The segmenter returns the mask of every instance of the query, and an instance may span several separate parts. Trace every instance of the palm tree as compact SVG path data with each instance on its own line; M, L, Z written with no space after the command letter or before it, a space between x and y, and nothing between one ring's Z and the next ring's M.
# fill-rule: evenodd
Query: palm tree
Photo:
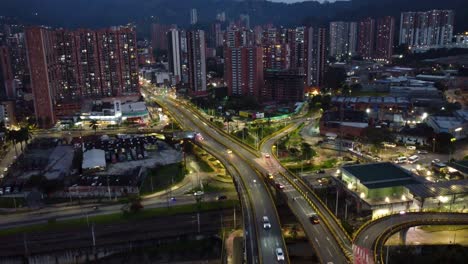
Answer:
M97 129L99 125L98 126L98 121L93 119L90 121L90 123L89 127L93 129L95 131L95 135L97 133Z
M18 132L18 141L20 142L22 151L23 151L23 142L24 142L26 146L28 142L32 137L32 131L34 128L34 126L30 126L26 125L26 126L21 127L19 131Z

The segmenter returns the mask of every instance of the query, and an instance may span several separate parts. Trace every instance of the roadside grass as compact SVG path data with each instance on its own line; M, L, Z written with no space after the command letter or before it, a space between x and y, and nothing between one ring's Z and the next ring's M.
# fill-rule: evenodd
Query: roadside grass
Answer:
M197 162L199 166L201 171L204 172L214 172L214 170L208 163L208 162L201 158L197 160Z
M119 223L123 223L146 219L161 216L168 216L180 214L192 213L198 210L198 204L189 204L187 205L179 205L167 207L144 209L141 211L134 213L116 213L104 215L92 216L75 219L60 221L56 221L52 217L47 223L18 227L2 230L0 230L0 237L10 235L21 233L42 232L64 229L80 227L86 226L89 223L100 224ZM239 206L238 201L234 200L224 200L226 201L206 202L201 202L199 208L200 211L207 211L232 208L235 206Z
M175 163L155 168L150 170L142 185L140 190L140 194L143 195L148 194L166 189L172 185L177 183L183 180L185 176L185 173L182 162L178 163Z
M285 165L288 169L295 173L302 172L300 171L308 172L323 169L327 169L335 167L337 163L337 159L334 158L323 161L321 164L312 164L314 163L307 164L303 164L301 167L301 164L294 164L290 165L286 164Z
M25 201L24 197L0 197L0 208L20 208L26 206L27 204L26 199Z

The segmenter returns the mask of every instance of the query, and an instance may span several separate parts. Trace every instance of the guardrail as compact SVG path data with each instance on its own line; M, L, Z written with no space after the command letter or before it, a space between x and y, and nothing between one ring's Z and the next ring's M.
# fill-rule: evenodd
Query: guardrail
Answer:
M371 224L375 224L390 217L400 215L400 212L395 212L393 213L383 214L376 218L371 219L367 221L356 230L353 234L353 241L357 239L361 232ZM447 213L460 214L464 214L463 212L459 212L448 210L426 209L420 210L414 209L410 209L412 210L405 210L405 214L428 213Z
M448 224L453 225L460 224L464 224L468 223L468 218L467 220L449 219L451 220L428 219L424 219L422 220L417 220L406 222L396 226L391 226L385 229L383 233L380 234L376 240L373 245L374 261L375 263L384 264L383 254L381 254L382 248L384 244L390 237L392 235L399 231L413 226L424 225L441 225Z
M304 193L304 191L297 185L295 181L290 179L290 177L286 176L284 173L280 172L280 173L304 198L308 204L312 207L317 214L319 214L324 221L323 221L331 233L348 260L349 261L351 261L353 257L352 252L351 252L346 248L345 247L342 242L338 237L333 227L328 223L327 219L323 214L311 200L308 196L308 193Z
M314 196L316 200L317 200L333 219L344 234L351 242L351 238L339 221L336 217L330 210L316 194L310 188L303 180L290 170L286 167L283 166L287 172L300 182L305 189L309 191L307 192ZM278 159L273 150L272 153L277 160L281 164Z
M258 174L259 174L258 170L256 169L254 165L236 150L231 150L235 153L245 162ZM222 142L215 140L217 143L223 146L229 150L229 146L228 146ZM178 121L178 123L182 126L179 120L176 118L169 112L169 114L173 119ZM277 216L278 222L280 224L279 217L277 210L274 210ZM257 222L255 222L255 228L257 233L258 233L258 229ZM287 249L285 246L284 250L286 254L284 255L289 256ZM246 184L243 178L241 177L240 177L244 186L246 186ZM258 236L256 238L257 240L257 244L261 246ZM281 237L283 241L284 245L286 245L284 238L281 233ZM267 191L272 201L273 201L273 199L267 189ZM255 210L253 210L254 218L258 219L255 215ZM252 204L252 200L251 195L248 195L250 200ZM241 175L237 169L233 166L234 169ZM260 247L258 247L259 253L261 253L261 251ZM165 104L158 102L161 106ZM244 187L246 188L248 194L249 194L248 188ZM259 262L262 262L261 258ZM205 130L204 126L202 129ZM215 157L216 155L211 154ZM206 118L205 121L207 121ZM203 147L206 148L206 146ZM261 174L260 177L262 177Z
M211 127L220 133L224 134L232 140L237 142L237 143L245 145L247 147L246 149L254 155L258 157L259 157L259 153L258 155L257 150L249 145L247 145L239 139L227 133L223 130L215 126L211 126ZM204 121L209 123L211 122L207 119L196 110L193 109L193 106L188 103L184 103L184 104L189 107L187 109L193 114L197 116ZM174 99L170 98L171 101L174 101L172 100Z
M253 202L250 194L249 193L249 189L245 186L247 186L246 183L242 177L239 177L242 185L242 187L247 193L247 195L249 199L250 204L254 203ZM180 127L181 127L185 126L180 122L181 121L177 118L168 110L167 114L170 116L173 121L173 122L177 122ZM216 152L209 147L198 144L198 145L204 149L213 156L215 157L217 156ZM255 210L252 209L251 211L253 214L255 231L258 234L258 228L257 224L256 219L258 219L255 213ZM257 242L257 248L259 256L261 256L261 249L258 245L260 245L260 243L258 235L257 234L256 238ZM236 171L238 175L242 175L240 173L235 166L231 167ZM228 170L228 166L226 164L222 164L225 166L226 170ZM220 142L217 143L221 144L227 148L227 146ZM261 264L263 259L259 258L260 264ZM247 210L251 209L251 207L250 206ZM245 242L247 240L246 236L245 238ZM160 103L162 107L163 104Z
M249 189L246 187L247 185L245 181L240 175L241 175L237 168L235 166L231 166L236 172L239 176L240 177L235 177L240 179L242 186L243 189L247 194L249 201L250 204L253 204L253 202ZM253 215L255 231L258 234L259 232L257 222L258 217L256 214L255 210L252 209L252 206L249 206ZM211 147L200 145L202 144L196 144L198 145L204 149L214 157L218 156L215 151L210 148ZM260 256L261 254L261 249L258 245L262 245L260 243L259 237L258 235L256 236L257 244L257 249ZM227 164L222 164L225 166L226 170L228 170L228 168ZM260 258L259 260L261 264L262 263L262 259ZM218 160L222 160L220 159L218 158ZM251 236L254 234L250 234Z

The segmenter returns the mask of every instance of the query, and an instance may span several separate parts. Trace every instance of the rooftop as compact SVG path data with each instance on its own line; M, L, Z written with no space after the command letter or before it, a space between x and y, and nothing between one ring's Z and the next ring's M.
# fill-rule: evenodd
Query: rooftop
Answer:
M408 171L390 162L384 162L380 163L362 164L355 165L345 166L341 169L345 172L347 172L359 180L363 184L370 188L379 188L411 184L416 182L412 174Z
M447 164L448 166L453 168L465 174L468 174L468 160L458 160L460 161L456 161L450 162Z
M456 181L442 181L435 183L416 184L412 184L407 186L411 193L415 196L422 197L422 198L435 197L448 195L459 194L464 194L468 193L468 180L460 180Z
M459 127L463 124L460 119L455 117L439 116L429 116L428 119L429 119L440 128L443 129L450 129L455 127Z

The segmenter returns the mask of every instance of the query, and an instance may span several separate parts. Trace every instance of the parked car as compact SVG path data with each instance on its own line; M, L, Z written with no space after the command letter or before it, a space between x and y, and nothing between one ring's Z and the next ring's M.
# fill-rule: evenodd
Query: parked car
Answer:
M325 172L325 170L321 169L319 170L318 171L317 169L316 174L324 174Z
M428 154L428 151L424 150L420 150L416 153L421 154Z
M284 185L280 183L276 183L276 187L280 189L284 189Z

